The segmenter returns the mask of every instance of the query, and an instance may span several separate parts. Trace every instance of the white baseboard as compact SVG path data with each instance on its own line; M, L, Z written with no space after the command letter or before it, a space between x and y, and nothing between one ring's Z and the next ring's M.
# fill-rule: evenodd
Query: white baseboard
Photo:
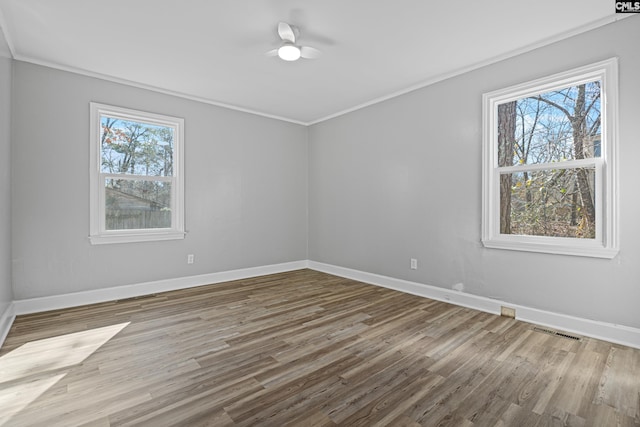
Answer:
M313 261L308 261L308 268L330 274L396 290L407 293L474 309L494 314L500 314L501 306L505 305L516 309L516 319L526 322L531 323L631 347L640 349L640 329L614 324L602 322L541 310L503 301L433 286L360 271Z
M380 275L317 262L313 261L309 261L308 268L334 275L355 280L366 283L384 287L419 296L450 303L494 314L500 314L500 307L504 304L497 300L433 286Z
M307 267L307 260L284 263L192 276L148 282L136 284L58 295L18 300L14 301L14 313L18 315L41 312L84 305L118 300L169 291L254 277L302 269Z
M396 290L415 295L499 315L501 306L505 305L516 309L516 318L522 321L565 331L635 348L640 348L640 329L550 312L489 298L419 283L307 260L293 262L171 279L155 281L103 289L14 301L0 316L0 346L3 342L16 315L34 313L135 297L156 293L236 280L308 268L330 274Z
M15 318L14 303L9 303L4 312L0 314L0 347L2 347L12 325Z
M627 326L603 322L571 316L563 314L550 312L523 306L514 305L517 311L517 319L522 321L565 331L580 335L587 336L609 342L640 349L640 329Z

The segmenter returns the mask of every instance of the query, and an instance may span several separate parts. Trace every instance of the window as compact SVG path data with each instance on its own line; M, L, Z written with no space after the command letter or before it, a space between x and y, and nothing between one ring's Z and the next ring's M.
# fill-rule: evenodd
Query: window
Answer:
M545 78L485 94L483 98L483 198L482 239L485 247L573 255L613 258L618 250L616 179L617 59L602 62Z
M110 106L96 103L90 103L91 148L90 171L90 239L92 244L133 242L184 238L183 165L182 159L184 123L183 119Z

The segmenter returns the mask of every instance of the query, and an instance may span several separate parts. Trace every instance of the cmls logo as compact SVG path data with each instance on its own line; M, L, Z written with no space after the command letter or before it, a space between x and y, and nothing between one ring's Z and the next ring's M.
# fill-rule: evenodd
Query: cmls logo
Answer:
M640 1L616 1L615 4L616 13L640 13Z

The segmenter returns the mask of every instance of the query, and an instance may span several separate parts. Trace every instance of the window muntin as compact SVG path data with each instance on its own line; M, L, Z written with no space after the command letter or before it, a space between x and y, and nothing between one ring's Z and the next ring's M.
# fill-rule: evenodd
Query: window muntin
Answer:
M183 187L181 155L183 143L183 119L94 103L91 103L91 243L113 243L156 240L178 239L184 237L183 214Z
M617 252L615 146L615 110L617 103L617 62L613 59L596 64L483 95L484 136L483 151L483 242L486 247L604 257L613 257Z

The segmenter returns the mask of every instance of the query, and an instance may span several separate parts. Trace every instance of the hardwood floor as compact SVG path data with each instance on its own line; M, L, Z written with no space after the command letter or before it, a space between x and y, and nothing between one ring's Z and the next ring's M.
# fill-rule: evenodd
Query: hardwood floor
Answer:
M588 338L578 341L535 331L530 324L307 270L291 272L108 303L17 317L0 354L0 426L335 426L640 426L640 351Z

